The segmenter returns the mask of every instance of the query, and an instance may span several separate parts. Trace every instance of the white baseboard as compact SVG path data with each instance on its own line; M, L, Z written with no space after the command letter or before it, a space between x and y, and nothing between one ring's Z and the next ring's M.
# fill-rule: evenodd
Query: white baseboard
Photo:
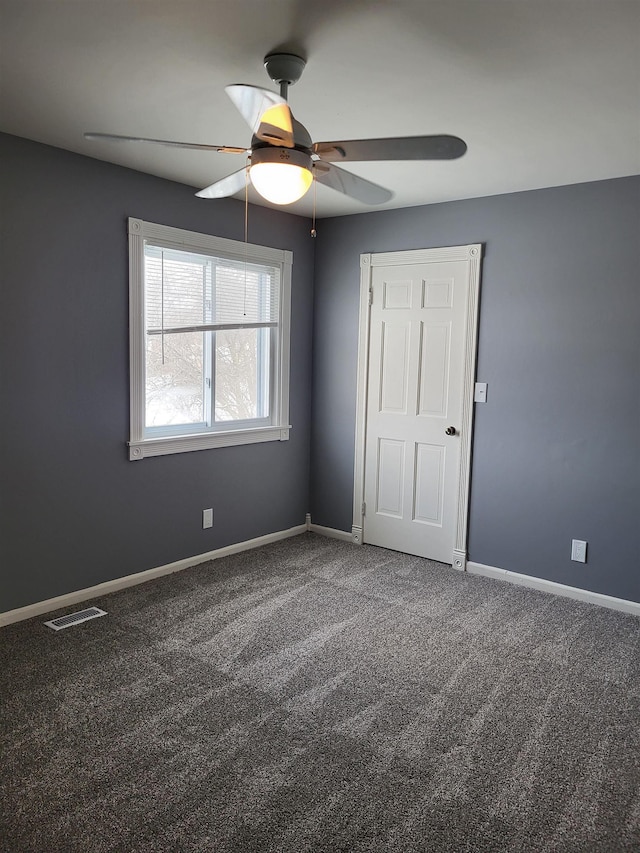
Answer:
M466 572L470 573L503 580L530 588L617 610L640 617L640 603L614 597L580 588L574 587L551 581L473 562L467 562Z
M352 533L314 524L307 513L305 524L227 546L164 565L16 609L0 613L0 627L28 619L155 579L207 561L257 548L273 542L293 537L309 531L331 538L352 542ZM640 603L614 597L478 563L468 562L466 568L468 573L504 580L519 585L640 616Z
M310 521L308 529L310 531L329 538L337 539L351 543L352 541L352 533L315 524Z
M306 519L306 530L330 538L338 539L344 541L353 542L351 532L348 532L332 528L326 527L312 523L311 514L307 512Z
M175 562L120 578L6 612L0 614L0 627L31 618L117 591L128 587L144 583L153 579L185 569L206 561L213 560L229 555L257 548L270 543L292 537L307 532L307 525L303 524L286 530L276 532L180 560Z

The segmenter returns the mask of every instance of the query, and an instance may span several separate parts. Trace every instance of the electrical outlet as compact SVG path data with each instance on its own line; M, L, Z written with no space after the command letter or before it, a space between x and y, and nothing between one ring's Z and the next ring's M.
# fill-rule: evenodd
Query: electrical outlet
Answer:
M585 541L572 539L571 560L579 562L586 563L587 547L587 542Z
M203 529L205 529L213 527L213 508L203 509L202 524Z

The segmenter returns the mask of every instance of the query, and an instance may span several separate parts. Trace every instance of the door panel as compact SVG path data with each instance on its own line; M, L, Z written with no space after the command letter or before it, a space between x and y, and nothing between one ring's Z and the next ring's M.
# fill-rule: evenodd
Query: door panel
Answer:
M383 296L385 309L404 308L411 308L412 283L410 280L406 281L389 281L384 281L384 289Z
M423 443L416 443L415 450L414 499L413 520L424 523L442 525L443 471L444 473L445 448L441 446L428 445Z
M377 489L376 512L384 515L402 518L403 514L404 470L404 458L405 442L381 438L379 444L377 478Z
M410 343L411 326L406 322L401 324L383 321L380 364L381 368L380 397L379 411L384 412L406 414L409 371Z
M421 322L420 387L420 402L418 410L420 415L446 416L447 411L451 334L451 324L437 324Z

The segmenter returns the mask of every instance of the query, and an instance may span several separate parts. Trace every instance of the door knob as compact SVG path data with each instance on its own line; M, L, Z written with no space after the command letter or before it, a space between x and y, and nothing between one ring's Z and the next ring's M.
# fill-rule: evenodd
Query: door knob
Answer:
M450 426L446 428L445 433L446 435L451 436L455 435L456 434L456 430L454 426Z

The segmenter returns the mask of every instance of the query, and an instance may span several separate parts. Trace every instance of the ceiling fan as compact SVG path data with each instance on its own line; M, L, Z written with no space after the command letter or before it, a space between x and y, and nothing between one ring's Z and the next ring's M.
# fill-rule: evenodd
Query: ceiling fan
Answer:
M366 204L380 204L392 198L391 191L339 167L336 163L367 161L449 160L461 157L467 149L466 143L456 136L442 135L321 142L314 143L305 127L294 118L287 103L288 88L300 79L307 62L300 57L286 52L266 55L264 62L269 77L280 86L280 94L255 86L240 84L226 86L226 92L249 125L253 133L250 148L191 143L91 132L84 133L86 139L152 143L172 147L248 155L249 175L255 188L266 200L283 205L297 201L308 191L314 180ZM195 194L204 198L220 198L234 195L246 186L246 171L244 167Z

